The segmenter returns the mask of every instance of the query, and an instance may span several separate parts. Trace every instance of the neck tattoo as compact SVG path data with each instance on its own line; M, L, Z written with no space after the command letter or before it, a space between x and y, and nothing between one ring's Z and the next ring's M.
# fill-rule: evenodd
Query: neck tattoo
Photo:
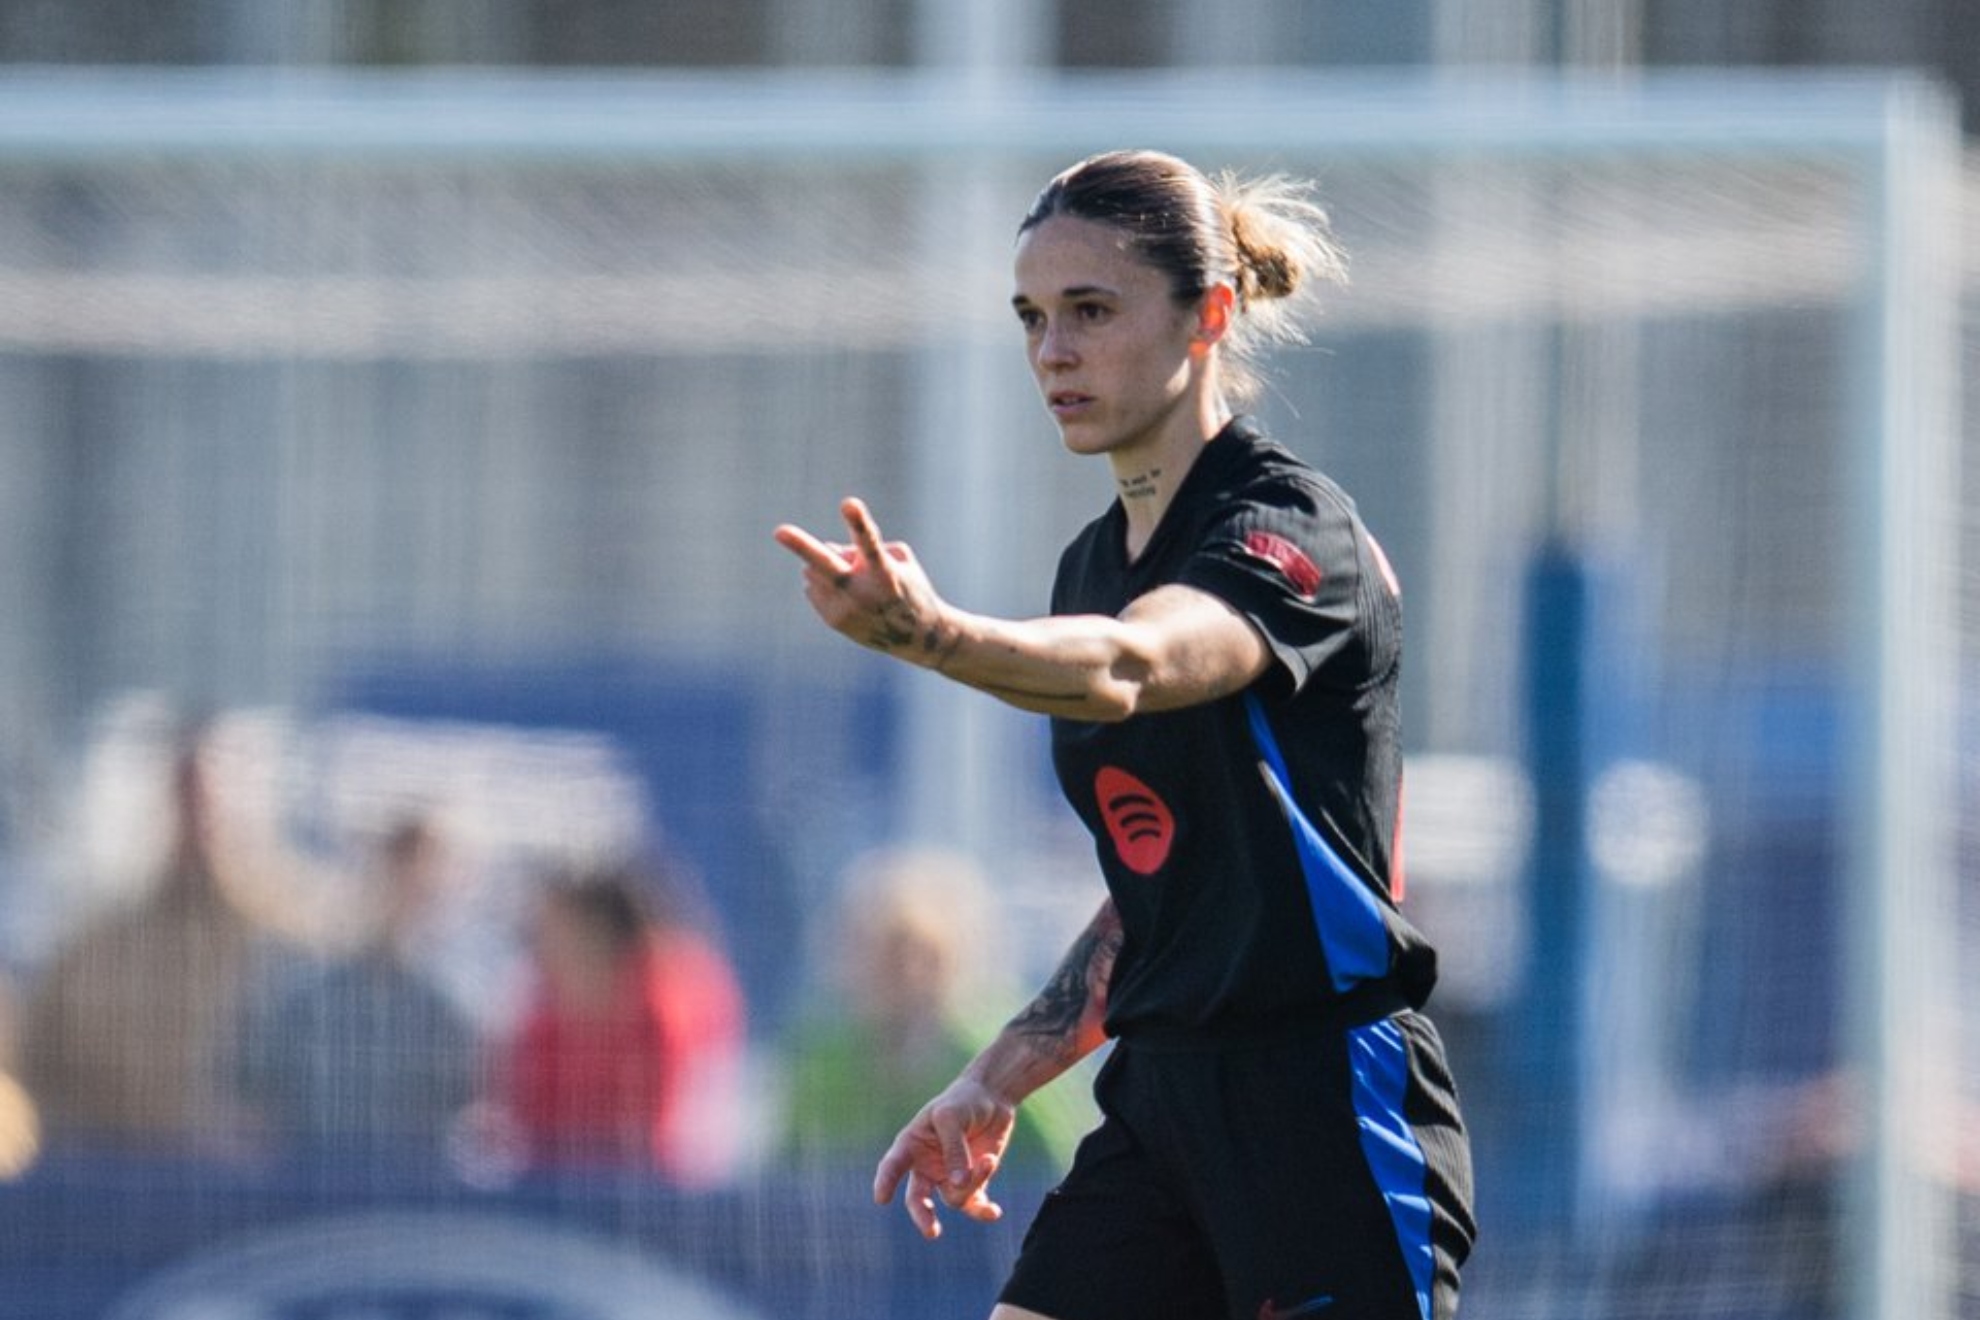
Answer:
M1143 500L1151 498L1157 494L1158 482L1162 475L1162 469L1156 468L1146 472L1119 479L1118 484L1123 499L1131 500Z

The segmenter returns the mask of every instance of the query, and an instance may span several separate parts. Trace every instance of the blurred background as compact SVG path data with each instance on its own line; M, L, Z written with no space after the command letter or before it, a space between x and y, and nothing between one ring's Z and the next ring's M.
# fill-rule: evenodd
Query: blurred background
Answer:
M1409 911L1443 951L1437 1016L1473 1122L1484 1232L1466 1285L1468 1317L1980 1317L1980 1017L1968 1009L1980 937L1973 686L1980 620L1965 381L1980 349L1967 132L1980 114L1980 12L1962 0L993 0L0 0L0 1306L20 1320L414 1320L978 1316L1088 1114L1079 1075L1036 1102L1004 1180L1008 1221L925 1244L869 1197L871 1165L896 1126L1041 982L1101 896L1088 844L1056 797L1042 725L855 650L817 626L772 526L834 527L837 499L858 492L966 608L1040 612L1060 546L1111 497L1105 473L1066 457L1033 394L1007 303L1011 236L1035 189L1090 150L1151 145L1215 167L1315 177L1354 265L1308 344L1269 363L1267 426L1353 492L1405 584Z

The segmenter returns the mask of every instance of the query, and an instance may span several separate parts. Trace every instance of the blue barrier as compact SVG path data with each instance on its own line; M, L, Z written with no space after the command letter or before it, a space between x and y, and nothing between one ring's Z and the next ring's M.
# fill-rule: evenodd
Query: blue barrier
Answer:
M498 1189L476 1188L410 1167L323 1165L246 1169L179 1160L60 1156L0 1189L0 1320L183 1320L190 1316L259 1320L828 1320L857 1317L981 1320L1043 1188L1003 1187L1009 1219L990 1227L956 1223L938 1244L921 1241L898 1208L872 1204L869 1167L783 1170L746 1189L686 1193L631 1174L534 1178Z

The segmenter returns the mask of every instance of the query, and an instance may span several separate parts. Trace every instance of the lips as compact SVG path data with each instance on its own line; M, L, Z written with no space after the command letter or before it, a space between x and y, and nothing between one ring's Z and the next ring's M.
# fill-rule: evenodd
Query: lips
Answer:
M1062 414L1078 410L1092 403L1092 397L1077 391L1051 391L1047 396L1048 407L1055 413Z

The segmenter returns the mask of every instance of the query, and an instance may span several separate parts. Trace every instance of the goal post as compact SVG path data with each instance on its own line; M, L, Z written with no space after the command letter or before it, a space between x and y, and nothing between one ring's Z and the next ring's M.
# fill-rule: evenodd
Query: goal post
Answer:
M1943 493L1959 489L1959 284L1958 230L1943 218L1962 214L1959 136L1954 108L1919 86L1893 88L1879 144L1865 164L1872 253L1856 318L1859 339L1853 397L1857 506L1849 539L1863 559L1852 587L1853 614L1876 622L1858 633L1853 658L1861 698L1850 734L1850 853L1848 1046L1865 1086L1866 1141L1849 1185L1847 1222L1859 1226L1845 1259L1851 1316L1951 1315L1957 1259L1949 1155L1934 1135L1961 1132L1957 1008L1962 995L1954 859L1960 633L1957 621L1958 526Z

